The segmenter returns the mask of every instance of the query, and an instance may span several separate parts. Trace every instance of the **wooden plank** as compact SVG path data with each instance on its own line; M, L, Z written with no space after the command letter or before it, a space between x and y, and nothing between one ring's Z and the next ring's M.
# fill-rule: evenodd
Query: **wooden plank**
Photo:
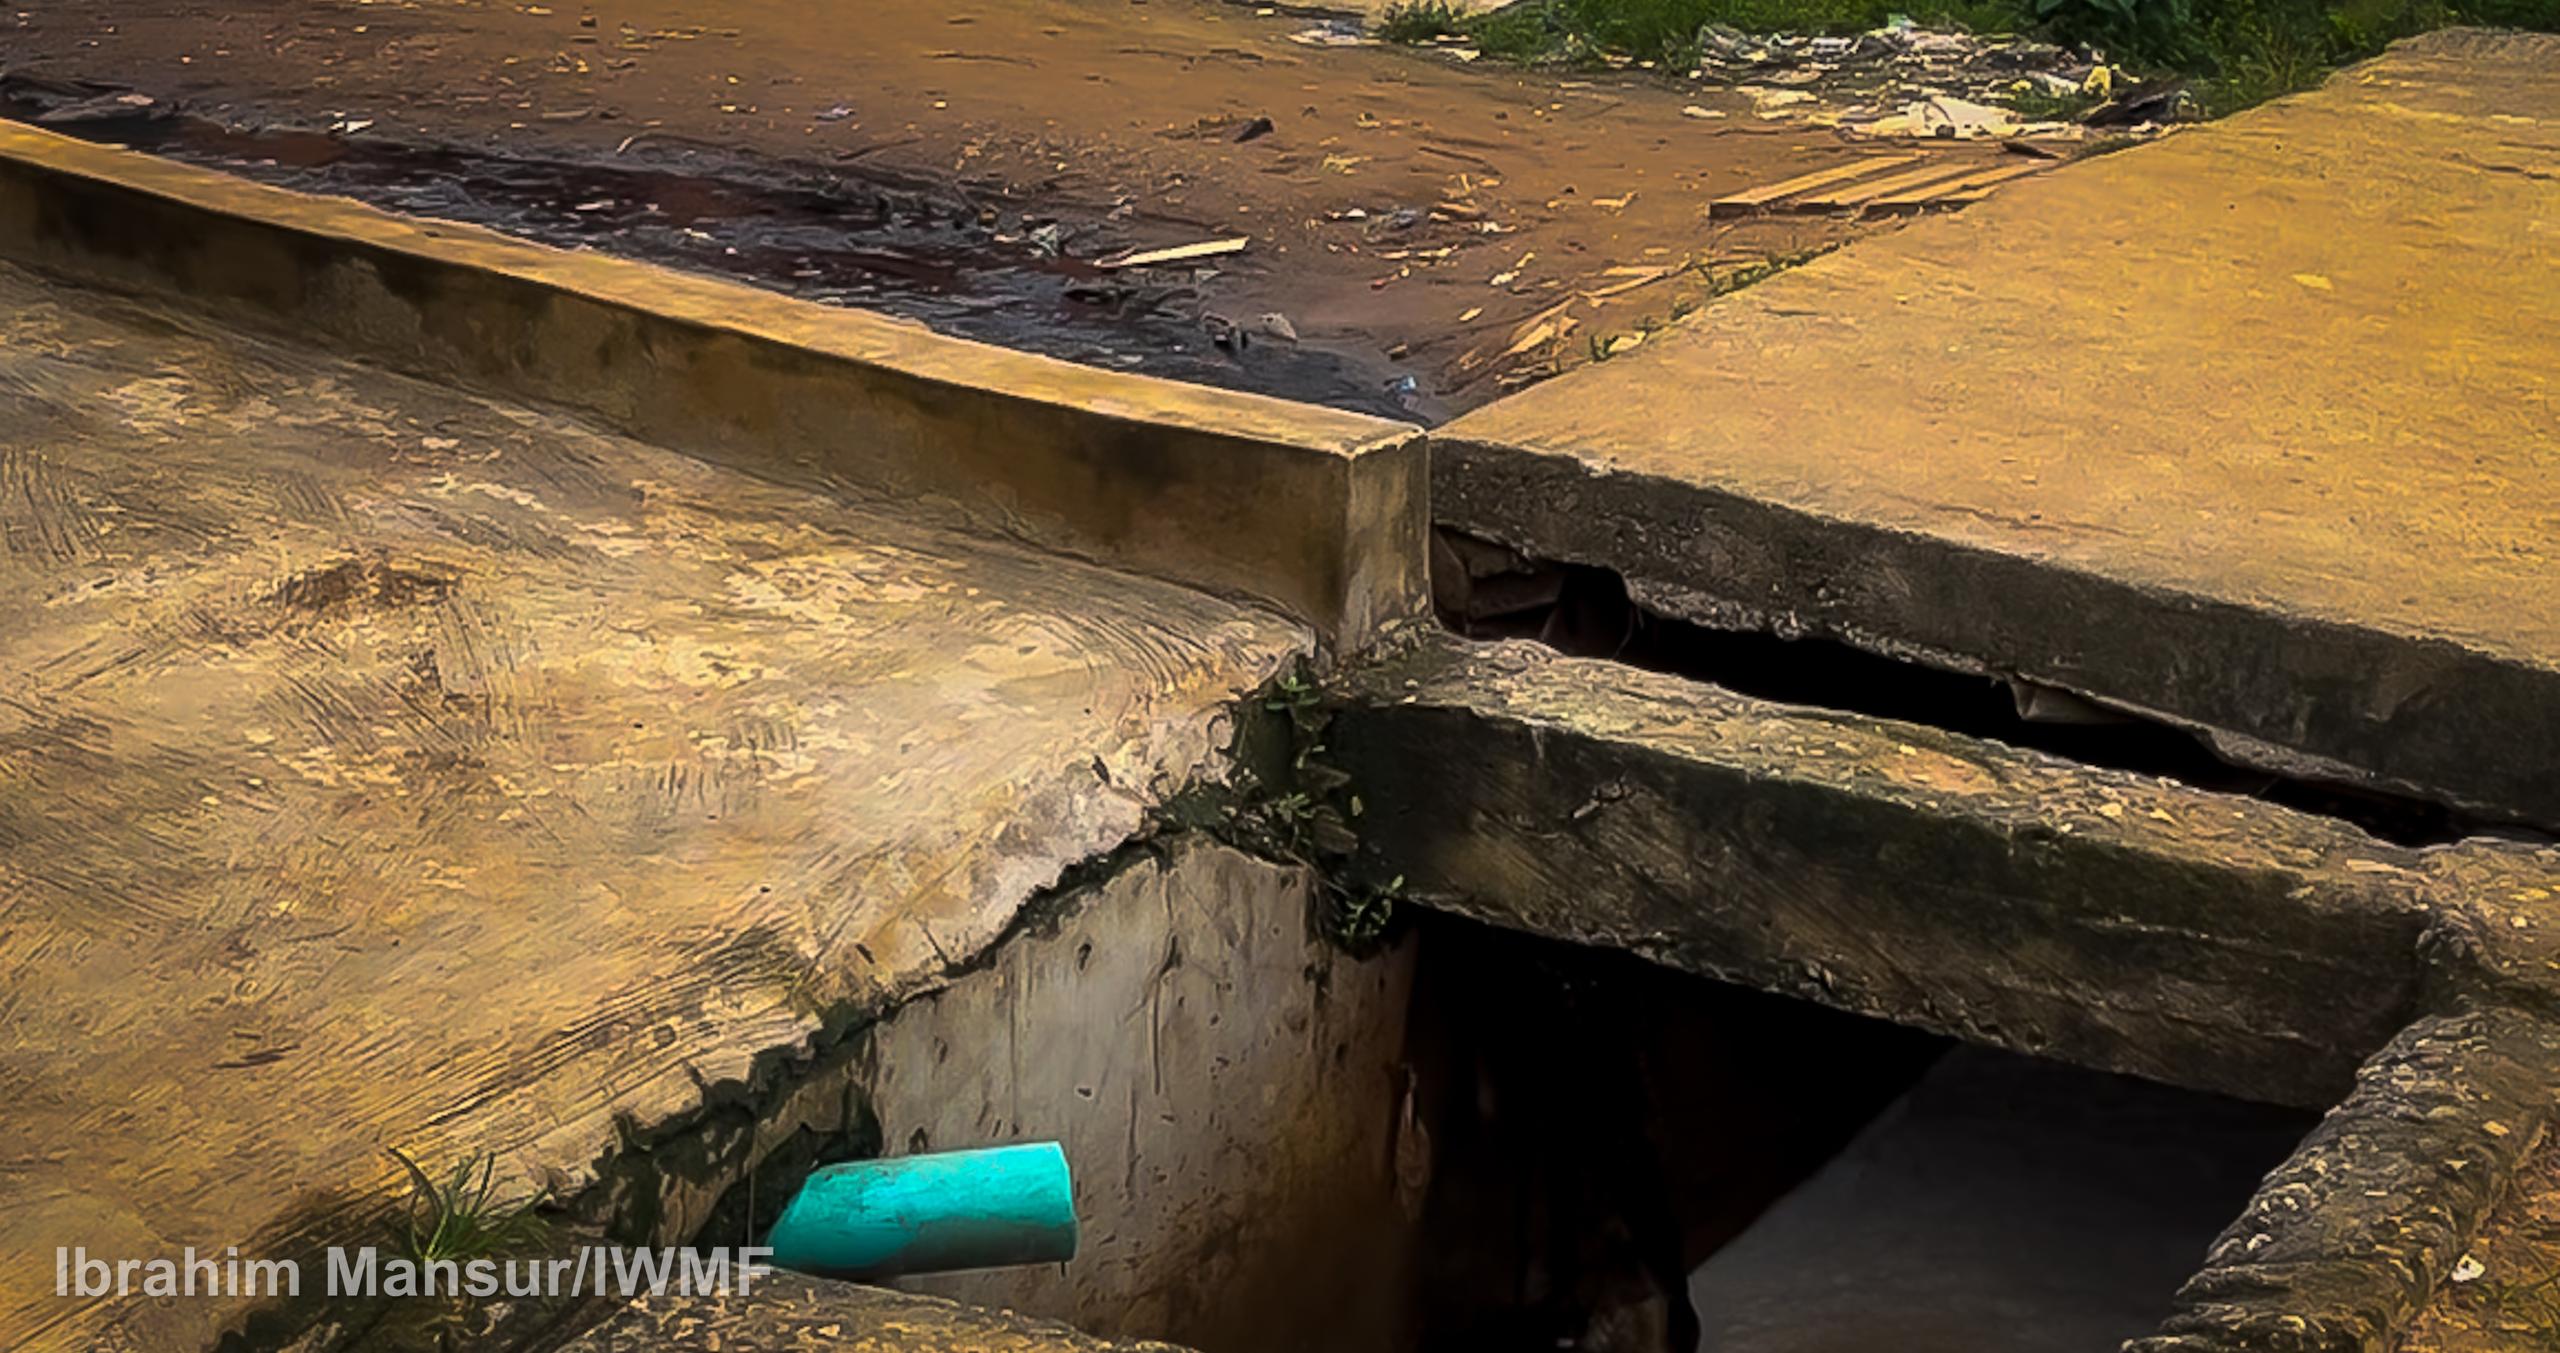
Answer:
M1805 197L1789 205L1808 210L1822 210L1855 207L1883 197L1902 195L1927 185L1963 178L1979 172L1978 167L1965 164L1938 164L1923 167L1871 182L1848 185L1819 194Z
M1991 186L2051 168L2054 161L2006 166L1974 173L1914 190L1876 199L1868 204L1868 210L1885 211L1912 210L1934 205L1964 205L1988 197Z
M1835 166L1717 199L1711 204L1710 217L1734 215L1761 209L1780 199L1908 163L1921 158L1918 154L1894 154L1870 157L1852 164Z
M1124 253L1095 261L1095 267L1105 270L1173 263L1240 252L1249 246L1251 237L1230 237L1153 250Z

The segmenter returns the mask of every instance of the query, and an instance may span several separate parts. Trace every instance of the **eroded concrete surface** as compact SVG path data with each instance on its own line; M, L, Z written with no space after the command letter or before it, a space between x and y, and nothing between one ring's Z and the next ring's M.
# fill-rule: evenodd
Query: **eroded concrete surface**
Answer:
M436 1162L493 1152L513 1188L583 1186L623 1122L644 1135L846 1013L927 987L987 944L1063 868L1128 839L1151 805L1218 765L1229 703L1305 651L1301 627L1238 603L952 534L924 521L769 483L534 412L233 335L192 314L67 289L0 267L0 1019L11 1032L0 1058L0 1250L42 1255L61 1242L149 1257L189 1244L286 1255L362 1233L397 1194L387 1146ZM0 1277L0 1343L12 1348L193 1348L241 1313L232 1301L85 1303L52 1297L50 1273L19 1264Z
M2560 458L2552 454L2560 348L2560 38L2446 32L2340 74L2319 91L2027 182L1974 209L1847 249L1721 302L1639 351L1453 421L1435 452L1438 518L1543 555L1618 568L1648 603L1696 620L1810 633L2017 674L2236 734L2241 755L2339 768L2498 811L2560 822L2560 556Z
M2453 1281L2440 1290L2400 1345L2404 1353L2506 1353L2510 1350L2547 1348L2560 1341L2560 1144L2546 1141L2526 1159L2509 1195L2469 1246Z
M1098 1335L1166 1338L1222 1353L1400 1353L1413 1347L1414 1266L1431 1133L1417 1120L1406 1035L1416 944L1355 960L1312 931L1313 876L1189 836L1100 886L1049 931L1010 939L981 972L900 1010L874 1032L873 1106L887 1150L901 1154L1010 1140L1058 1140L1072 1165L1082 1244L1073 1263L907 1278L900 1287L1057 1320Z

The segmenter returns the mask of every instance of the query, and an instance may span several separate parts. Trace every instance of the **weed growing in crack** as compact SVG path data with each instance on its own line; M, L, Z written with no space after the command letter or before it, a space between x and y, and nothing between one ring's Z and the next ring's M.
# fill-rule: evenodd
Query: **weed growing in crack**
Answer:
M1363 956L1384 946L1404 891L1401 877L1383 888L1362 887L1346 880L1360 841L1352 825L1365 809L1359 795L1349 792L1350 775L1325 760L1325 735L1333 716L1321 689L1301 671L1279 677L1260 701L1263 711L1276 716L1286 735L1286 746L1254 773L1254 789L1229 810L1221 834L1244 850L1307 868L1317 879L1312 925L1317 933L1344 951Z
M406 1154L394 1148L389 1153L409 1175L411 1190L397 1236L404 1256L422 1265L436 1261L465 1262L537 1246L548 1240L548 1226L535 1210L544 1199L543 1193L510 1205L497 1201L494 1179L494 1155L465 1156L448 1179L439 1182Z

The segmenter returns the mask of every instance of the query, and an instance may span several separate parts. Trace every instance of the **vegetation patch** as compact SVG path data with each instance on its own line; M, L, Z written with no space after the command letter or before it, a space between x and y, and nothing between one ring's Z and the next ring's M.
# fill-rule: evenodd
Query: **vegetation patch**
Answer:
M1750 32L1855 33L1883 27L1899 17L1986 34L2020 34L2095 50L2140 73L2190 78L2203 109L2216 115L2316 84L2331 68L2376 54L2392 40L2453 24L2560 31L2560 0L1523 0L1484 16L1463 16L1444 0L1415 0L1389 10L1378 31L1388 40L1418 44L1456 35L1490 56L1528 63L1634 62L1678 75L1695 65L1706 29L1717 24Z

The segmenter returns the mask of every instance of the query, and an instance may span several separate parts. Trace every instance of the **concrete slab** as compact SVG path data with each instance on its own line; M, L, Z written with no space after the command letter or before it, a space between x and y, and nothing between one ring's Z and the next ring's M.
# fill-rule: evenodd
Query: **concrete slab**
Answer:
M2468 876L2438 881L2456 861L2508 862L2503 851L2423 852L2391 847L2336 821L2151 778L2099 770L1926 727L1748 699L1710 686L1514 643L1472 645L1442 638L1362 673L1326 739L1363 796L1359 848L1369 877L1402 877L1416 902L1551 938L1624 949L1686 971L1987 1044L2205 1090L2309 1108L2336 1102L2361 1062L2405 1024L2419 999L2421 942L2435 895L2498 891ZM2514 863L2537 886L2554 877L2544 861Z
M200 304L417 375L576 409L641 440L832 492L943 500L972 514L981 529L1191 585L1276 602L1346 651L1425 607L1426 472L1417 429L1385 420L1083 366L936 334L917 323L785 297L753 286L606 256L545 247L462 224L422 221L0 121L0 255L119 288L173 288Z
M215 328L194 313L62 287L0 264L0 1028L0 1252L39 1256L64 1243L146 1259L191 1245L288 1258L368 1231L398 1194L387 1146L439 1163L490 1152L514 1186L584 1187L620 1141L687 1114L863 1010L941 982L1066 868L1130 838L1156 802L1219 767L1229 704L1313 647L1306 625L1245 603L957 533L920 514L849 504L596 430L558 412L491 401ZM46 1265L0 1272L0 1347L178 1350L206 1345L243 1302L61 1299Z
M2307 95L2013 186L1986 204L1857 245L1727 299L1638 351L1455 420L1435 446L1436 516L1538 555L1617 568L1649 604L1695 620L1828 636L1943 663L2011 673L2215 730L2247 758L2387 783L2544 823L2560 821L2560 513L2560 213L2560 38L2453 32L2410 42Z

